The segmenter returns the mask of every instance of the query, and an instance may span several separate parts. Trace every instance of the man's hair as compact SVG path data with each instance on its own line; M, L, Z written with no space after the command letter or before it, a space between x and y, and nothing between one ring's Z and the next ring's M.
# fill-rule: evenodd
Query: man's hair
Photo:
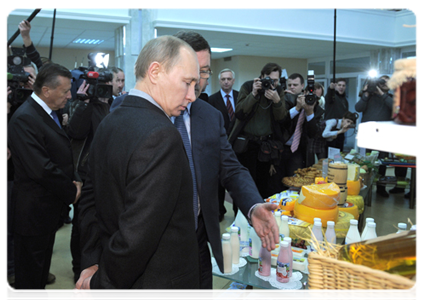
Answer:
M135 64L135 75L137 80L144 78L151 63L155 62L155 61L163 65L166 72L170 70L179 61L180 57L180 49L183 47L190 49L189 45L182 40L178 38L172 36L166 35L150 40L143 48L139 55Z
M22 67L27 68L33 68L35 72L36 75L38 73L38 69L36 64L35 63L31 61L31 63Z
M347 82L345 78L337 78L335 81L335 83L337 83L341 81L345 82L346 83Z
M218 78L220 81L221 74L225 72L231 72L234 80L235 78L235 72L232 70L228 68L224 68L226 69L221 70L219 74L218 73Z
M42 89L43 85L53 89L60 85L59 76L67 78L72 79L72 74L68 69L61 65L54 63L49 63L42 66L39 71L34 82L33 89L36 94L41 94Z
M356 120L360 117L359 116L357 113L353 113L349 111L348 111L344 114L343 118L351 120L354 123L352 124L356 124Z
M304 84L305 81L304 80L303 76L301 74L297 73L294 73L292 74L287 78L293 80L297 78L300 78L300 83L303 84Z
M271 73L275 71L279 72L279 78L281 75L282 70L281 68L278 64L274 63L269 63L265 65L261 71L261 76L269 75Z
M107 68L107 69L115 74L118 74L120 72L124 72L121 68L115 67L114 66Z
M194 50L196 52L202 51L203 50L207 50L211 55L211 49L208 43L204 37L198 33L193 31L185 31L181 30L183 31L178 31L174 36L181 39L191 46Z

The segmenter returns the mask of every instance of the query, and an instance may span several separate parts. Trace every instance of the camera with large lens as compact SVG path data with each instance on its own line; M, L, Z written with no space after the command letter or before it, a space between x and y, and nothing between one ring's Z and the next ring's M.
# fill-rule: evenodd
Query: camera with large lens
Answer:
M272 88L273 83L274 85L274 80L269 77L265 77L260 80L262 84L262 90L264 91Z
M305 103L309 105L312 105L318 100L316 95L314 93L314 88L315 90L314 84L315 86L314 70L309 70L308 72L307 81L307 85L305 89Z
M7 101L13 105L20 105L34 92L30 89L23 88L24 83L28 82L30 73L24 71L24 67L31 64L30 58L24 57L25 51L24 49L16 48L12 48L12 55L8 56L8 61L7 75L8 85L11 89L12 93L8 95L8 99Z
M369 93L375 93L377 90L377 86L380 86L386 83L385 82L383 79L369 78L367 84L367 90L365 90Z
M106 83L113 80L113 76L112 72L106 70L100 71L94 71L94 68L79 67L79 70L84 73L80 76L81 79L85 79L86 83L90 85L87 91L86 95L78 94L78 100L84 100L92 98L112 98L112 93L113 89L112 85Z

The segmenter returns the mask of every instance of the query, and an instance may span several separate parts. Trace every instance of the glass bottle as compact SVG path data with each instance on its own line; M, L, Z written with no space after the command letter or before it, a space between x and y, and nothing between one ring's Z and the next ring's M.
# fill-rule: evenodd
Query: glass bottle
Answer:
M338 259L361 265L367 266L373 269L385 271L390 273L397 274L411 278L416 274L416 230L411 230L399 233L395 233L373 239L355 243L348 244L343 246L338 253Z

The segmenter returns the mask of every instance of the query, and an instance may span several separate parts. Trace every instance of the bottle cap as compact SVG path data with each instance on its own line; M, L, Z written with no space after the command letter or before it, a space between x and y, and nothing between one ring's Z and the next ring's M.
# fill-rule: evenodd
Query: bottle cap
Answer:
M398 223L398 227L401 229L406 229L407 228L407 224L405 223Z
M376 227L376 223L374 222L369 222L368 225L369 228L375 228Z
M327 221L327 226L329 227L330 226L334 226L335 224L335 222L333 221Z
M369 217L370 218L366 218L366 223L370 222L374 222L374 219Z
M280 247L288 247L288 245L289 245L287 241L281 241L280 243Z
M358 225L358 221L354 219L351 219L350 222L350 224L354 225Z
M287 243L290 244L291 244L292 240L290 237L284 237L283 241L289 242Z
M239 232L239 228L236 226L232 226L231 228L231 232L237 232L238 233Z
M275 212L275 216L278 217L282 216L281 215L281 210L280 212L279 210Z
M321 218L314 218L314 223L316 223L316 221L320 221L321 223Z
M283 219L281 220L288 221L289 217L287 215L283 215L281 218Z
M230 234L228 233L223 233L222 235L222 239L226 240L230 239Z
M320 226L321 228L322 224L320 221L319 221L315 221L314 226Z

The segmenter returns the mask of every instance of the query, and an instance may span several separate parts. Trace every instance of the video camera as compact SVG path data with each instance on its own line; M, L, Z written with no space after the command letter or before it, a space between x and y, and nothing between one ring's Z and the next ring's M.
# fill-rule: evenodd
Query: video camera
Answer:
M33 92L31 89L27 89L22 86L22 83L26 83L29 79L30 73L26 72L23 67L31 64L30 58L24 57L25 51L24 49L16 48L11 47L12 55L8 56L8 60L7 61L8 65L7 74L8 86L10 86L12 93L8 95L8 99L7 101L13 105L19 105L23 103Z
M378 78L380 79L373 78L369 78L367 81L367 90L365 90L369 93L375 93L377 90L377 86L383 85L385 84L385 80Z
M305 89L305 100L306 104L311 105L312 105L318 100L316 95L313 93L315 88L314 85L315 85L314 70L309 70L308 72L307 81L307 85Z

